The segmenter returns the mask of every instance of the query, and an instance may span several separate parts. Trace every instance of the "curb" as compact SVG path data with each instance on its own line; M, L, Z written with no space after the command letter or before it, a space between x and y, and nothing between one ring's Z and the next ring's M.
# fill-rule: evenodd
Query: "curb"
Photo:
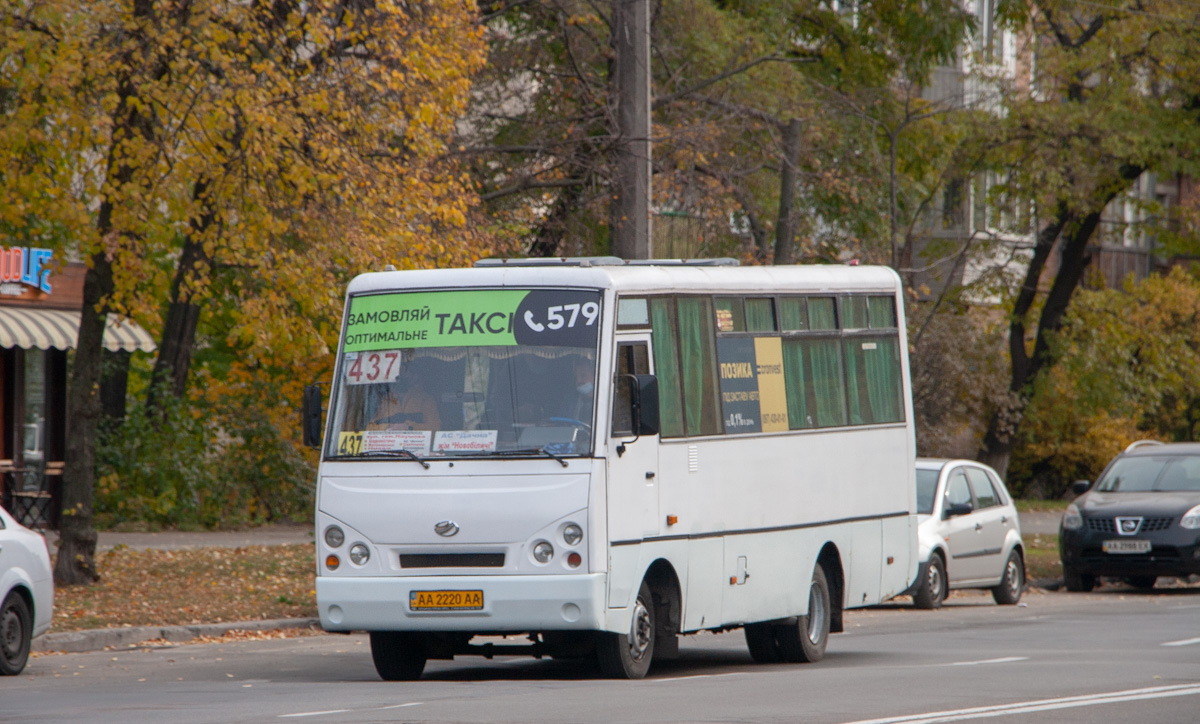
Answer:
M163 640L176 643L187 642L203 636L221 636L232 631L255 631L320 627L318 618L298 618L180 626L152 626L97 629L45 634L32 640L32 651L73 653L99 651L111 647L127 647L150 640Z

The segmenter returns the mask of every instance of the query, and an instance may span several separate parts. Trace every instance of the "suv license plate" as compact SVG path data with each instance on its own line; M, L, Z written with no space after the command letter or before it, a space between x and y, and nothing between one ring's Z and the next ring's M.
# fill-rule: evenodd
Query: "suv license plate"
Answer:
M1151 542L1148 540L1108 540L1103 542L1102 548L1105 553L1116 554L1147 553L1151 550Z
M483 610L483 596L481 590L437 590L433 591L410 591L410 610Z

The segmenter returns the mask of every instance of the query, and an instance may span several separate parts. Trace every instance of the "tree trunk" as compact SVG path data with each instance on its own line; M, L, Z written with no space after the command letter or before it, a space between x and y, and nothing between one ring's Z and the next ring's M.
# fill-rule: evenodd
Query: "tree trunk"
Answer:
M85 275L83 302L78 339L68 390L67 404L69 421L62 489L62 507L57 558L54 573L55 585L64 586L91 583L99 579L94 560L97 537L93 522L93 503L95 476L95 452L101 409L99 394L103 335L106 323L106 314L101 305L114 288L111 263L103 249L92 256L92 264ZM106 229L112 208L106 200L101 209L99 226Z
M800 119L792 119L784 129L780 183L779 207L774 260L774 264L792 264L794 260L794 239L796 232L796 215L794 211L802 126Z
M201 178L193 186L193 199L205 209L203 214L193 222L189 233L184 239L181 254L171 286L170 299L161 337L151 384L147 392L147 415L161 412L160 395L166 392L177 398L184 395L201 311L199 301L202 290L207 286L212 269L212 260L203 243L212 227L216 224L217 215L208 197L210 184L206 178Z
M1009 345L1012 369L1008 400L991 417L977 459L989 465L1005 476L1024 412L1037 376L1054 364L1050 349L1052 335L1061 328L1071 298L1091 260L1087 247L1100 221L1104 208L1142 174L1143 167L1126 165L1118 170L1117 177L1091 213L1080 219L1060 203L1053 220L1039 234L1035 252L1014 307L1010 328ZM1026 318L1036 298L1038 282L1055 240L1064 233L1059 267L1038 321L1036 339L1032 356L1028 353L1026 343Z
M651 174L650 113L650 23L649 0L616 0L612 5L612 33L615 56L612 97L614 101L616 166L611 194L610 217L611 253L625 259L652 259L649 206Z
M135 178L136 166L125 143L136 139L153 140L155 133L152 118L142 112L142 104L133 102L140 92L136 80L143 71L144 49L156 41L152 26L154 7L152 0L134 0L133 17L146 24L118 62L122 64L117 77L117 101L112 116L112 132L108 150L105 195L100 204L96 222L98 246L92 253L89 267L85 275L79 332L67 392L67 427L58 550L54 573L55 583L60 586L84 584L98 580L94 557L97 539L93 516L96 442L102 409L100 399L103 341L107 317L107 302L114 289L113 269L108 250L121 242L123 230L113 227L114 198L127 193ZM149 75L162 78L169 69L169 58L163 54Z

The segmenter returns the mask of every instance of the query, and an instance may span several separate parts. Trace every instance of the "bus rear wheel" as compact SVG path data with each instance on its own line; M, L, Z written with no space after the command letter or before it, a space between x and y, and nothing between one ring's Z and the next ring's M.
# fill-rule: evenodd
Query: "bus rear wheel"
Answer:
M624 679L642 679L648 672L654 652L655 629L654 606L649 586L644 581L640 587L634 607L630 631L626 633L601 632L597 641L597 659L602 675L609 678Z
M822 566L818 564L814 570L809 590L808 614L797 617L796 623L777 627L776 638L783 660L790 663L812 663L823 659L831 628L832 606L827 580Z
M369 632L372 657L378 674L384 681L409 681L418 679L422 675L427 659L426 647L421 635L407 632Z

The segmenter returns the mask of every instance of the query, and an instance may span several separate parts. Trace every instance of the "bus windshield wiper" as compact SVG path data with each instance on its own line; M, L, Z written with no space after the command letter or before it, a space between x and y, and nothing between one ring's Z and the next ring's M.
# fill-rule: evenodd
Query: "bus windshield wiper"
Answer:
M399 449L395 450L380 450L364 451L356 454L332 456L326 459L331 459L370 458L374 457L397 458L412 460L421 464L424 468L429 469L430 467L429 463L411 451L406 449Z
M532 448L496 451L493 454L500 456L538 455L537 454L545 455L559 462L564 468L568 467L568 462L561 456L549 450L545 447Z

